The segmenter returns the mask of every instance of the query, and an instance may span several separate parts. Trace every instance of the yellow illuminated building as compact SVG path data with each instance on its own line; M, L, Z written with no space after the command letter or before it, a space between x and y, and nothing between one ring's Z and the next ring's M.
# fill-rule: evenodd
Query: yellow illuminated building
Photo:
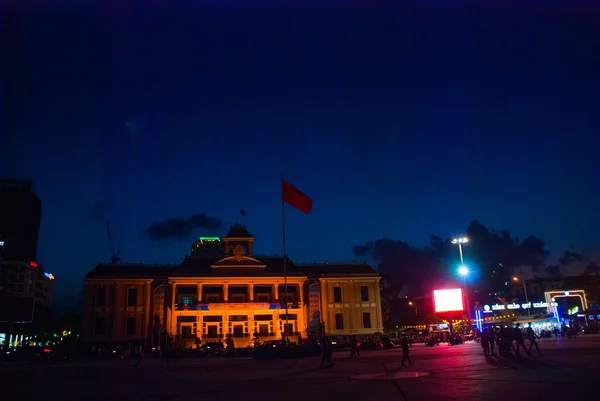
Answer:
M192 246L192 254L179 265L101 264L86 275L84 284L85 300L82 336L83 341L98 343L112 343L142 341L148 346L164 344L167 337L177 346L188 347L198 343L221 341L231 335L236 347L251 346L255 332L261 341L281 339L287 334L291 341L324 332L330 335L348 335L367 336L383 330L379 288L379 275L367 264L321 264L297 265L287 258L287 300L283 257L254 257L252 251L254 239L241 224L233 225L225 238L209 237L199 238Z

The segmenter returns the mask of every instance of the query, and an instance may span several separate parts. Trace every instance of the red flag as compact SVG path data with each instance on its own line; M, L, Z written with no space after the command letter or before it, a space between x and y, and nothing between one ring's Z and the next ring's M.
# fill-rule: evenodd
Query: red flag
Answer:
M283 179L282 180L282 198L284 202L293 207L294 207L307 214L311 212L313 203L312 199Z

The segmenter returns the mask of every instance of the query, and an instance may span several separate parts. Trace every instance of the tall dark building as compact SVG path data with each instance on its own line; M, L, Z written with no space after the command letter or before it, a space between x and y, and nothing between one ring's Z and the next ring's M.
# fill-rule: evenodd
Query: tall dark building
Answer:
M33 181L24 179L2 179L0 183L0 241L4 241L3 257L4 261L36 261L36 255L41 217L41 199L35 195Z
M225 246L221 238L217 237L201 237L192 244L191 254L193 257L214 259L218 259L223 257L225 253Z

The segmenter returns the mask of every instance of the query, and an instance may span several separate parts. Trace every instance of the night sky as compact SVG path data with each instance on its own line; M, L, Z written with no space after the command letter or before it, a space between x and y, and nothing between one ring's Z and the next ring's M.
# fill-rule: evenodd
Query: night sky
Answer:
M22 19L23 66L16 75L23 92L13 94L24 116L7 135L2 176L35 178L43 206L38 261L56 276L58 298L81 290L81 277L100 261L108 261L111 254L104 219L109 217L115 242L124 261L179 263L197 235L225 235L230 224L244 223L256 238L255 254L282 254L280 174L315 200L312 214L286 208L288 253L295 262L353 261L352 246L384 236L422 246L428 243L430 232L444 237L462 233L474 218L491 228L507 228L519 239L534 233L558 253L571 245L590 253L600 248L598 129L600 125L600 26L600 13L589 8L489 6L485 9L426 6L389 10L351 6L264 8L228 4L199 8L147 7L136 9L104 2L102 7L39 9ZM147 230L153 222L195 216L196 226L222 224L221 229L193 229L181 223L177 239L150 239Z

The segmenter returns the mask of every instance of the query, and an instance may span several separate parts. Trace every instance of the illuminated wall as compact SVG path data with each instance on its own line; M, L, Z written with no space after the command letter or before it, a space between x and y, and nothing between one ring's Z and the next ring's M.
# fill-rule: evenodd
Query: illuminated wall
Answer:
M321 303L322 307L321 315L324 322L325 332L332 335L365 335L383 331L383 327L378 277L361 278L320 278Z

